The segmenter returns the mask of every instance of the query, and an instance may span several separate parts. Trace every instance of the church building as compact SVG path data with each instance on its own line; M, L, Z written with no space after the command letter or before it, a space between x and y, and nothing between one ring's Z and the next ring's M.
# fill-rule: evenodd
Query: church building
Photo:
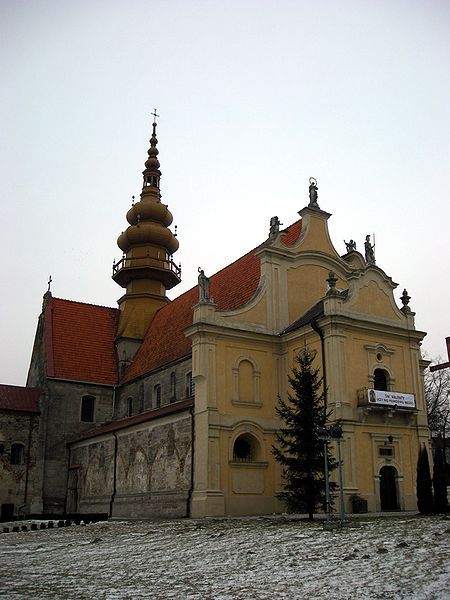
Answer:
M277 217L268 218L268 231L261 233L261 243L212 276L200 271L197 285L170 302L165 293L181 281L180 269L173 260L179 241L170 229L172 215L160 196L160 175L155 122L145 165L141 197L125 214L129 225L117 240L123 256L113 266L112 278L123 291L116 309L56 298L48 291L44 296L27 383L39 396L39 427L34 445L41 486L34 485L26 498L29 512L104 512L114 517L196 517L261 514L285 511L277 496L283 486L282 472L271 451L281 424L276 412L278 396L287 398L288 380L296 355L307 346L315 353L315 364L323 378L331 424L339 420L343 430L342 450L345 506L350 513L357 500L370 511L416 509L415 476L419 446L429 442L422 378L427 362L421 359L420 346L425 333L416 330L406 289L400 298L394 298L395 283L375 261L374 250L367 235L364 256L351 239L343 256L334 247L327 227L331 216L319 203L316 181L310 180L309 203L296 214L291 225L283 230ZM33 403L33 419L38 411Z

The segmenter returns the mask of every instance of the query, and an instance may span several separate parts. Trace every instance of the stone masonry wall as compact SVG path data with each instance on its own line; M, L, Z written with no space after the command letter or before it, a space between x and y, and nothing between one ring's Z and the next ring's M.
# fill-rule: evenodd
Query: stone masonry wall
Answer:
M113 392L112 387L60 381L48 381L47 392L43 400L46 404L46 426L47 430L45 439L44 488L43 492L44 502L44 512L63 512L65 507L67 480L68 451L67 443L84 432L112 418ZM94 422L81 422L81 404L83 395L95 396Z
M105 435L100 438L81 441L74 444L71 451L71 464L79 469L78 506L79 512L107 512L112 505L112 516L135 518L160 517L182 517L187 515L187 506L191 484L192 421L188 411L153 419Z
M129 383L123 386L117 396L115 414L116 418L122 418L129 416L127 412L128 406L128 399L131 398L133 407L132 414L137 414L150 409L157 408L154 396L154 388L157 384L161 386L161 406L184 400L188 397L186 394L186 379L187 375L192 369L192 362L190 357L170 365L140 379ZM171 380L173 372L175 380L175 389L173 394Z
M36 458L37 454L38 440L39 414L29 414L17 411L0 411L0 503L2 510L2 516L6 516L10 510L15 515L39 511L41 507L41 480ZM13 444L21 444L23 448L23 454L20 464L11 464L11 448Z

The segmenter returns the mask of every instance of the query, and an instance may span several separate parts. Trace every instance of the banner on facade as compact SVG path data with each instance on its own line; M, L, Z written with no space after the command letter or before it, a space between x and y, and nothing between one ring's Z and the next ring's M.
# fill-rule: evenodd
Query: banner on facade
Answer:
M367 392L368 405L381 405L407 409L415 409L415 396L414 394L368 389Z

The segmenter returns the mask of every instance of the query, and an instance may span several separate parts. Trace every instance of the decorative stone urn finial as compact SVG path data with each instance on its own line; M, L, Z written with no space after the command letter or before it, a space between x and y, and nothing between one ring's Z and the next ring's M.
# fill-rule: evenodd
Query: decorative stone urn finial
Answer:
M329 270L329 275L326 281L327 281L329 288L326 295L329 296L334 296L339 295L339 291L336 287L337 279L336 275L333 270Z
M410 301L411 297L408 294L407 290L405 288L400 299L403 305L401 309L402 312L406 314L407 313L411 313L411 309L408 305Z

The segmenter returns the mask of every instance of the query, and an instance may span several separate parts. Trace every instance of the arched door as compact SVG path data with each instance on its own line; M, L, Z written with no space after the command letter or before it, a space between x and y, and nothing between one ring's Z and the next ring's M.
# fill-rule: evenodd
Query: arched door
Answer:
M380 502L382 511L391 511L398 510L397 485L396 481L397 473L396 469L392 466L383 466L380 470Z

